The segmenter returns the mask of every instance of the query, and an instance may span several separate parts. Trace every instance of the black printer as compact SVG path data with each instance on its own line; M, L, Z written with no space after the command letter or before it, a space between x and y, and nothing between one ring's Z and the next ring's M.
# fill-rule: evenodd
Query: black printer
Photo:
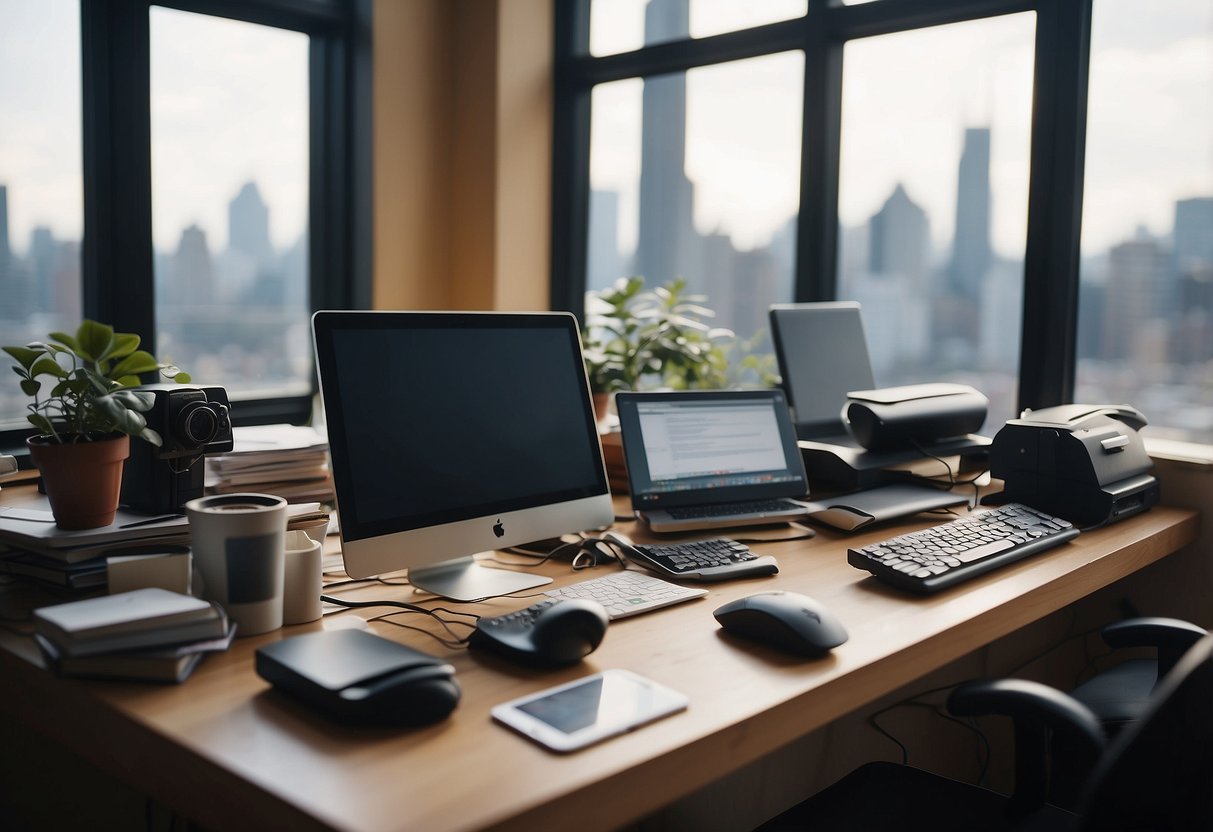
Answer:
M1004 481L1005 487L999 498L1007 502L1019 502L1069 520L1079 526L1101 525L1144 511L1160 500L1157 479L1147 472L1153 467L1138 431L1147 423L1142 413L1127 405L1091 405L1075 404L1030 411L1008 422L995 436L989 451L991 475Z

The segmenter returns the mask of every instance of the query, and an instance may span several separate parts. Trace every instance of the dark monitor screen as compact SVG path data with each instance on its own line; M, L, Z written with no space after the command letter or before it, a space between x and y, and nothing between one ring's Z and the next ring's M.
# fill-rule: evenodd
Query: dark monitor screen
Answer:
M318 312L313 321L327 419L343 543L416 530L445 528L439 543L427 542L430 558L463 556L522 534L521 542L589 527L573 526L540 533L525 515L526 511L609 496L574 317L563 313ZM457 527L463 521L477 521L477 535L469 543ZM498 522L507 534L488 532Z

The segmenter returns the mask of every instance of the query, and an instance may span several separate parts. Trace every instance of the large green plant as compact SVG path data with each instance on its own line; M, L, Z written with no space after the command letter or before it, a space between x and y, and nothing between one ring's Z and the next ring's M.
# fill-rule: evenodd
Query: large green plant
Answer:
M621 278L606 290L587 293L583 345L586 367L591 387L596 393L638 389L647 381L676 389L724 387L728 383L726 350L735 340L731 330L710 327L706 320L715 316L703 296L685 294L686 282L681 278L647 291L642 277Z
M173 366L159 363L149 352L138 349L141 339L135 334L115 333L113 327L84 319L74 336L59 332L50 333L48 342L33 342L24 346L4 346L3 350L18 362L13 369L20 378L22 391L32 398L27 419L47 440L59 443L96 440L115 433L137 436L158 446L162 443L160 435L149 428L142 413L151 409L155 400L153 393L136 389L141 383L139 374L159 371L167 378L183 383L190 381L190 376Z

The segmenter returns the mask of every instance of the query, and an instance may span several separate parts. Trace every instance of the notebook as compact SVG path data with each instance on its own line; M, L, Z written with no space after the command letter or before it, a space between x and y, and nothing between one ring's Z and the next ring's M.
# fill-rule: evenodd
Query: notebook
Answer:
M853 301L772 305L769 311L772 333L778 364L793 415L797 439L859 448L848 431L842 415L849 391L876 388L862 324L860 305Z
M808 494L807 480L785 396L781 390L618 393L616 403L632 504L637 517L658 533L786 522L806 518L806 507L798 500Z

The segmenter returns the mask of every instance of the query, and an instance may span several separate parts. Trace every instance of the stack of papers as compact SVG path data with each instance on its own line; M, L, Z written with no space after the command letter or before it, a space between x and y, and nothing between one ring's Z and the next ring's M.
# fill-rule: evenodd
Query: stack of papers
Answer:
M81 589L106 585L106 557L141 555L180 551L191 542L188 517L183 514L150 516L120 508L109 526L86 530L70 531L61 529L55 524L48 500L42 496L15 506L0 505L0 573L23 575L70 588ZM288 529L304 529L328 522L329 515L318 502L291 504L288 508Z
M235 629L220 606L197 598L157 588L148 588L40 608L34 612L35 638L50 668L63 675L175 682L185 680L205 653L228 649Z
M233 451L206 457L206 488L208 493L229 493L250 492L274 494L294 503L307 501L332 502L333 488L328 458L327 435L310 426L276 425L235 427L233 431Z

